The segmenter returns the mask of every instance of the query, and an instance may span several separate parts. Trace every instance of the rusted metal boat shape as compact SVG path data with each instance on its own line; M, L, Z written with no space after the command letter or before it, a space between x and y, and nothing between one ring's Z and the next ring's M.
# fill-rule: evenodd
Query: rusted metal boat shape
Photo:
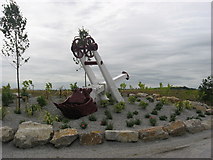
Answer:
M96 102L94 102L92 97L90 97L90 94L92 90L91 88L83 88L85 89L80 88L78 89L76 89L71 96L67 98L64 102L59 104L55 103L54 103L57 108L61 110L62 113L65 117L73 119L77 119L84 116L91 114L97 111L97 109Z

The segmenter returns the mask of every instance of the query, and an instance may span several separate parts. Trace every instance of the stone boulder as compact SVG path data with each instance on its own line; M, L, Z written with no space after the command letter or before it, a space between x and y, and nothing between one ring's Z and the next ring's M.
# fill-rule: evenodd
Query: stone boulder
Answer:
M139 138L145 141L150 141L154 140L165 139L169 138L169 136L168 132L165 131L163 127L164 126L156 126L158 127L153 127L145 129L139 130Z
M204 130L207 130L212 128L212 126L213 122L212 124L212 119L208 119L210 120L205 120L201 121L201 125L203 126Z
M55 132L53 137L51 141L49 142L53 144L55 144L53 145L57 148L61 147L68 146L75 141L78 137L78 131L75 129L71 129L70 128L61 130Z
M152 94L152 95L156 100L156 98L160 98L161 97L160 94Z
M184 122L180 121L174 121L176 122L172 122L168 124L163 127L165 131L166 131L170 134L168 135L174 136L178 136L182 135L186 133L186 127Z
M190 133L194 133L202 131L205 129L203 125L202 125L200 120L198 119L192 119L190 120L184 121L184 123L186 126L186 130Z
M85 145L93 145L100 144L104 142L104 132L98 131L93 131L89 133L84 133L80 134L80 139L79 137L80 141L80 144Z
M131 93L130 92L129 97L133 96L137 96L135 94Z
M137 97L147 97L149 95L146 93L137 93Z
M139 138L139 132L135 131L127 130L106 130L105 132L105 136L106 140L114 141L125 142L137 142Z
M0 128L0 141L4 142L4 143L12 141L14 137L15 133L13 129L7 126L4 126Z
M204 112L208 109L210 109L210 107L204 103L194 101L190 101L193 106L196 110L200 110Z
M14 138L14 143L16 147L23 148L29 148L34 147L38 145L43 145L47 143L48 143L51 138L51 136L53 133L53 127L50 125L37 123L37 122L28 121L20 124L18 130L15 135Z

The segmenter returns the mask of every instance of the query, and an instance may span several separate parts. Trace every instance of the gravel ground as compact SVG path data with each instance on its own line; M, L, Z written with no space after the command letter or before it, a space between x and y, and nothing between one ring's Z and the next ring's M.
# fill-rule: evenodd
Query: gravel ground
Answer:
M99 110L92 115L96 115L97 121L89 121L88 118L90 116L86 116L76 120L69 120L69 123L68 123L71 128L77 128L80 133L82 132L97 131L95 130L103 131L105 130L105 126L101 126L100 124L102 119L107 116L104 115L104 111L107 110L111 111L113 119L108 121L113 123L114 130L115 129L121 130L128 129L135 130L152 127L151 126L149 122L149 119L144 118L144 115L151 112L155 106L158 101L154 101L153 103L150 103L144 98L140 99L150 104L149 105L145 110L142 109L138 106L139 102L137 102L133 105L128 103L128 97L125 97L126 104L126 108L120 113L115 113L113 109L113 106L107 106L106 108L100 107L97 109ZM49 111L52 115L58 115L62 117L64 117L63 116L59 109L57 109L53 103L53 101L59 103L63 101L65 99L61 99L57 97L54 97L52 101L50 100L47 106L43 107L42 111L38 111L32 116L28 116L24 111L25 104L22 101L22 114L14 114L15 104L11 104L8 108L7 106L8 113L5 117L3 121L3 126L7 125L15 129L17 129L20 121L24 120L27 121L29 120L37 122L44 123L43 121L44 113L45 115L45 110ZM159 126L167 124L169 121L170 114L175 112L176 107L173 105L164 105L162 109L159 111L157 116L153 115L151 115L157 117L157 124L155 125ZM141 125L134 125L134 127L130 128L126 126L126 122L127 118L127 114L130 110L130 112L138 111L138 115L134 115L133 119L139 118L142 122ZM186 120L187 117L196 116L197 116L196 110L195 109L189 110L185 109L181 114L176 117L177 120ZM63 123L61 122L54 122L53 125L54 130L56 130L60 129L60 128ZM85 129L81 129L79 125L81 121L84 121L88 123L88 127ZM159 120L159 116L162 116L160 115L165 115L168 117L167 121L163 121ZM36 97L32 98L30 98L29 103L30 104L36 104ZM210 117L211 116L207 116L201 119L209 119Z

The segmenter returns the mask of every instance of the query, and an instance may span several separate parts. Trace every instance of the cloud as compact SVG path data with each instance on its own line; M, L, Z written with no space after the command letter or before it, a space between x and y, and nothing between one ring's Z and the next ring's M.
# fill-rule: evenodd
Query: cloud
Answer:
M136 87L139 81L153 87L158 86L159 82L168 83L175 85L183 85L191 87L198 87L202 79L210 75L211 55L211 39L210 35L211 31L211 8L210 3L164 3L153 3L122 1L89 1L47 0L43 1L27 0L17 0L23 14L28 20L27 26L30 42L30 47L25 54L31 57L30 62L21 68L21 80L29 79L33 79L36 88L42 88L47 81L54 83L56 88L62 85L68 87L70 83L78 82L78 84L83 85L84 77L84 71L75 72L78 67L72 60L73 56L70 50L71 42L78 33L78 29L84 26L94 38L99 46L99 52L103 60L113 77L119 74L124 70L130 73L131 78L127 83ZM2 66L3 78L3 84L10 83L15 87L15 71L3 57ZM97 67L93 67L97 77L101 79L101 75Z

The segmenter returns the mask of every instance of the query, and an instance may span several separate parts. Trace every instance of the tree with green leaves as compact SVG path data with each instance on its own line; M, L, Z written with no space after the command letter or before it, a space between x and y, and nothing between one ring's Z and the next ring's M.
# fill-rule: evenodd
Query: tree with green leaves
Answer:
M18 92L18 96L17 111L20 111L20 97L21 99L20 92L20 86L19 82L20 77L19 68L31 58L29 57L25 58L23 55L25 51L29 46L29 42L27 33L25 31L27 20L27 19L23 17L18 5L15 1L11 0L9 0L9 2L8 3L3 5L4 10L3 11L3 17L0 18L0 24L1 28L0 29L2 32L5 38L3 42L2 54L10 59L12 63L11 64L16 68L17 84Z
M213 82L212 80L213 76L208 76L208 77L202 80L202 82L198 88L199 92L199 96L200 100L211 105L213 104Z
M121 89L125 89L127 85L125 84L127 83L121 83L120 86Z
M88 35L89 37L89 31L85 29L82 27L82 29L79 29L78 32L79 35L78 35L81 41L78 43L83 43L83 41ZM79 65L79 68L75 70L78 71L81 69L82 69L83 66L81 64L79 59L75 57L73 57L73 61L78 65ZM87 87L86 78L86 71L84 76L85 82L85 87ZM87 57L85 57L89 59L88 60L90 59Z
M49 99L49 95L52 89L52 83L48 82L47 82L45 86L46 94L46 98Z
M161 82L159 84L161 90L163 87L163 83Z
M141 82L139 82L138 85L140 89L145 89L145 84L144 84Z

